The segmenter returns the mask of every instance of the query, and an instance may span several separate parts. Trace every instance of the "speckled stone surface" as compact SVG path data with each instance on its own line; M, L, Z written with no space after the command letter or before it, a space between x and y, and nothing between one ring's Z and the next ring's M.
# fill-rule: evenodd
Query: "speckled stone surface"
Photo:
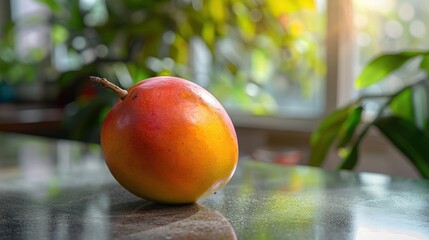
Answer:
M327 171L303 166L289 167L264 163L248 159L242 159L232 181L225 188L195 204L174 206L156 204L133 196L116 183L106 168L101 156L99 146L72 142L25 136L0 134L0 239L229 239L429 239L429 181L395 178L377 174L358 174L350 172Z

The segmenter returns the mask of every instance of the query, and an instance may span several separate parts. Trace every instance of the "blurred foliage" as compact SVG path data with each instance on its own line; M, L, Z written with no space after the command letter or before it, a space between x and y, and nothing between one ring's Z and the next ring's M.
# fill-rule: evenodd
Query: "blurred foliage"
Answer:
M0 42L0 82L5 81L9 83L15 83L24 81L30 81L35 78L37 73L37 69L34 64L41 60L41 54L39 49L35 49L25 57L20 57L17 52L14 48L15 35L14 29L15 25L12 23L10 23L5 26L3 31L4 33Z
M317 166L322 165L330 149L334 147L342 160L338 168L343 169L353 169L359 161L359 148L362 141L370 129L374 127L396 147L415 167L424 178L429 178L429 122L429 81L427 77L429 73L429 51L403 51L395 53L385 53L375 58L366 65L356 80L355 84L357 88L364 88L379 83L383 80L389 80L387 77L402 67L406 62L414 60L421 61L416 71L424 71L426 76L420 80L409 83L394 92L380 95L370 95L362 96L348 105L337 110L324 118L312 135L311 146L310 165ZM363 111L369 101L381 101L381 105L378 111L370 120L363 118Z
M1 43L0 69L3 74L0 79L18 80L33 79L36 74L49 78L59 85L57 102L66 106L66 125L71 138L98 142L97 132L105 112L115 102L115 95L106 91L96 91L88 85L88 76L92 74L105 77L125 88L145 78L160 75L173 75L191 80L208 89L228 108L259 115L278 114L278 101L287 91L296 92L297 88L306 98L311 98L318 89L313 82L323 80L325 73L324 50L321 43L325 26L324 14L317 12L314 0L292 1L260 0L156 0L139 1L135 0L114 1L110 0L73 0L67 1L37 0L49 9L47 15L36 19L49 25L51 48L36 49L40 52L37 61L27 57L5 56L14 52L13 30ZM51 59L51 66L44 65L45 72L40 74L40 65ZM34 25L34 16L30 16L19 23L32 20ZM12 68L23 69L27 71L16 71Z

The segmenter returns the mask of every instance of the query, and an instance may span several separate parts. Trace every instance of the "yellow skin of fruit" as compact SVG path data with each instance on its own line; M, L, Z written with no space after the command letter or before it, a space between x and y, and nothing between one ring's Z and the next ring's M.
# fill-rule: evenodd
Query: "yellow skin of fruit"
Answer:
M155 77L137 83L128 90L128 95L122 100L118 100L104 120L101 131L101 146L106 163L114 178L125 188L132 193L143 198L157 202L178 204L195 202L201 198L214 193L230 181L238 163L238 146L236 133L229 117L225 110L217 100L207 91L201 87L189 81L173 77Z

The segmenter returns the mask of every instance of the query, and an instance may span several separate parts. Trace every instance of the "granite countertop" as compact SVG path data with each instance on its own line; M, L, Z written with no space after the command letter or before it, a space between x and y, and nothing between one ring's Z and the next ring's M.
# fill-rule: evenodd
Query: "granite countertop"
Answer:
M129 193L116 183L106 168L98 145L20 135L0 134L0 239L229 239L429 239L429 181L396 178L384 175L343 171L329 171L303 166L288 167L242 158L232 181L224 188L215 194L190 205L162 205L141 199Z

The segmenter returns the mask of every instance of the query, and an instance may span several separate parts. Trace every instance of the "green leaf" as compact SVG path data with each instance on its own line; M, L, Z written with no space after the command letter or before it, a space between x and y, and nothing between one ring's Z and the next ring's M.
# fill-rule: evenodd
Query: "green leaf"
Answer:
M419 65L420 69L421 69L425 71L428 76L429 74L429 55L425 55L420 63L420 67Z
M342 126L341 127L338 138L339 140L337 147L340 148L347 146L350 142L351 141L357 127L361 121L362 111L363 113L363 108L362 106L358 106L352 110L349 116Z
M358 89L367 87L382 80L387 76L402 66L406 62L410 59L417 56L426 54L429 52L401 52L397 53L389 54L384 54L377 57L367 64L361 72L355 81L355 85Z
M398 117L391 116L389 117L381 118L375 122L375 125L392 143L394 145L412 162L416 168L424 178L429 178L429 136L419 129L414 125L407 121Z
M67 26L66 27L70 30L80 31L85 29L86 25L84 21L84 17L82 17L82 15L79 4L80 1L72 0L74 1L65 1L64 5L63 7L67 9L68 9L67 20Z
M392 115L400 117L409 121L413 124L415 120L414 113L413 94L413 90L412 88L408 88L405 90L393 99L389 106L391 111L392 111Z
M337 135L338 135L338 129L336 132L333 128L331 131L327 131L323 136L317 143L310 145L311 151L309 159L309 165L311 166L315 166L320 167L325 159L328 152Z
M51 29L51 38L53 43L56 44L60 44L66 41L69 36L69 34L68 30L64 27L58 24L54 24Z
M425 133L429 135L429 118L427 118L425 122L424 127L423 129Z
M61 8L60 4L58 3L56 2L58 1L52 0L36 0L39 2L44 4L49 7L49 9L53 12L59 11Z
M357 143L350 149L342 149L340 153L340 154L343 159L342 163L336 168L340 169L343 169L350 170L354 168L357 163L358 159L358 151L359 143Z
M337 136L343 123L347 120L349 116L351 111L354 107L354 104L352 104L337 110L326 117L322 121L318 127L313 133L311 137L310 148L311 152L310 154L309 165L314 166L319 166L323 163L330 148Z
M222 0L211 0L205 3L206 5L207 3L209 12L213 20L218 23L224 23L227 18L227 10L225 2Z
M313 133L311 137L311 144L316 144L314 143L318 142L325 132L336 128L339 130L339 125L343 123L346 120L350 113L350 109L354 106L352 105L348 105L344 107L339 109L338 109L327 116L322 120L317 128Z
M426 123L429 119L429 99L427 86L419 84L420 85L415 85L413 88L413 96L415 124L421 129L425 129L425 125Z
M301 10L306 9L315 9L316 7L316 1L312 0L290 1L266 0L266 4L268 9L271 13L273 16L278 17L283 16L281 15L286 14L288 15Z

